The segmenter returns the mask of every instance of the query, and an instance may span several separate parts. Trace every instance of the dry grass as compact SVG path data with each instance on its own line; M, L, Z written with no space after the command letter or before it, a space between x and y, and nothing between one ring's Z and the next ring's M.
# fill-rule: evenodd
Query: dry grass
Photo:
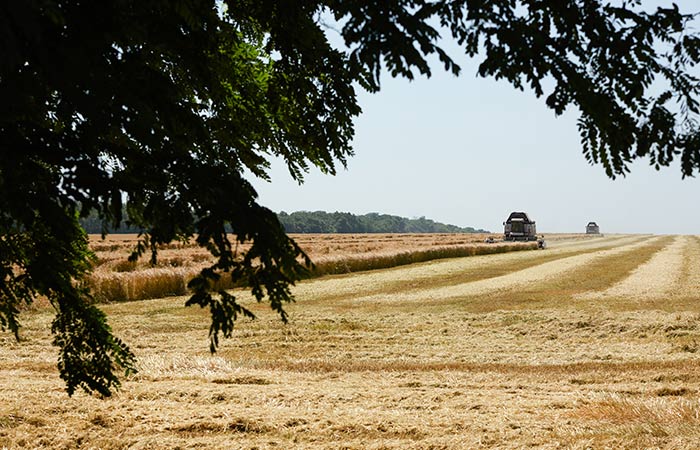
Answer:
M606 297L632 297L640 299L664 298L671 294L679 284L683 269L684 251L688 247L690 236L678 236L664 248L653 255L651 259L644 264L639 266L626 278L602 292L598 292L587 295L586 298L595 299Z
M671 388L665 387L656 390L654 394L640 398L631 398L617 394L604 396L603 399L584 404L574 410L571 415L574 425L565 427L567 434L578 442L587 442L590 447L601 448L623 447L628 448L693 448L700 439L700 403L696 395L690 394L686 388ZM592 423L598 424L596 428L590 427Z
M536 243L506 243L484 244L487 234L301 234L292 236L316 264L312 277L394 267L439 259L501 253L536 249ZM170 295L184 295L187 291L187 284L203 268L212 264L214 260L208 252L195 244L177 242L160 247L157 266L151 266L149 258L144 258L137 262L130 262L126 259L137 243L137 235L110 235L105 241L94 234L90 239L92 248L98 258L95 269L89 280L97 302L128 301L162 297ZM219 288L228 289L237 287L230 279L224 276L219 283Z
M302 449L627 448L695 449L700 446L700 297L688 289L697 283L696 270L700 261L700 239L683 237L607 236L593 240L561 239L544 252L522 252L435 261L390 269L320 278L303 282L296 288L297 304L290 305L291 323L286 326L241 291L237 295L260 315L258 320L239 322L233 336L215 356L207 354L207 312L182 308L184 297L105 305L113 328L131 345L139 358L140 372L126 381L121 392L106 401L81 394L67 399L55 368L55 349L50 346L50 310L31 311L24 316L23 342L17 344L7 335L0 336L0 448L55 448L154 449L179 448ZM670 254L676 265L668 268L676 281L665 289L667 297L590 296L636 280L653 265L664 271ZM493 284L493 290L474 289L488 281Z

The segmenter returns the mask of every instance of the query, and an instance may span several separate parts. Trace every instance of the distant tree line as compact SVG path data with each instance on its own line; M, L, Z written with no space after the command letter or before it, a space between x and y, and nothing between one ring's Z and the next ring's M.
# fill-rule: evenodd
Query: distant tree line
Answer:
M412 219L391 215L375 213L357 215L347 212L336 212L330 213L322 211L300 211L289 214L283 211L277 214L287 233L486 233L486 230L458 226L440 223L424 217ZM95 212L87 217L79 219L82 226L88 234L100 234L102 230L102 222ZM108 233L139 233L139 228L123 225L117 229L108 229Z
M92 211L91 214L86 217L79 219L80 224L85 231L89 234L101 234L103 230L103 222L95 211ZM119 228L115 229L109 227L105 230L109 233L122 234L140 233L140 228L132 227L122 223ZM126 208L123 208L122 212L123 217L128 218L126 212Z
M375 213L371 213L363 215L357 215L347 212L338 212L330 213L322 211L311 212L307 211L300 211L289 214L283 211L277 214L287 233L480 233L488 231L469 227L461 227L436 222L424 217L413 219L390 215Z

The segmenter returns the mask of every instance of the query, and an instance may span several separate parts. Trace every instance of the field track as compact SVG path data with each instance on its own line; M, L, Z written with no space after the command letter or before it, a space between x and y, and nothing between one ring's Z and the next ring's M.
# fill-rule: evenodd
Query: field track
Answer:
M696 291L700 288L698 272L698 239L690 236L677 236L672 243L657 253L646 263L640 266L625 279L602 292L588 294L586 298L608 298L633 297L641 300L658 299L689 292Z
M55 370L56 355L48 332L52 315L47 309L28 311L23 317L23 342L16 344L8 334L0 335L0 448L197 448L288 449L639 448L700 449L700 236L615 235L591 239L551 239L547 250L445 259L388 269L318 278L300 283L293 289L298 302L288 307L292 322L285 326L263 305L255 304L244 291L236 295L260 316L256 321L242 321L215 356L207 354L208 312L182 308L185 296L103 306L115 331L131 345L139 358L140 372L126 380L122 391L106 401L80 393L68 400Z
M301 299L318 298L324 301L347 298L350 302L372 300L368 295L400 291L400 293L412 292L426 285L437 285L436 289L453 289L466 283L485 279L498 288L509 283L509 279L494 279L501 275L511 274L510 280L528 277L518 272L530 267L537 267L541 264L550 261L557 261L567 257L610 249L646 241L649 237L629 236L616 237L579 241L567 241L555 243L547 251L531 252L517 252L495 255L488 255L444 260L423 264L386 270L365 272L352 277L327 278L303 283L294 293ZM418 296L428 294L424 292Z

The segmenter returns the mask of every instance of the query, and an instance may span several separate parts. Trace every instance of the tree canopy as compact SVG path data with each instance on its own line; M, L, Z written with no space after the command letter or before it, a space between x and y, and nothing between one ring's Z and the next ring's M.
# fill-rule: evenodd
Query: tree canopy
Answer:
M289 213L283 211L277 214L278 219L287 233L485 233L489 231L470 227L459 227L455 225L443 224L424 217L410 219L398 216L375 213L356 215L348 212L300 211ZM102 232L102 222L94 211L86 217L81 217L79 221L81 226L87 233L98 234ZM139 229L124 225L118 228L109 230L110 233L119 234L127 233L132 234L138 233ZM124 218L129 216L123 212Z
M456 40L467 56L479 58L479 76L505 79L517 89L529 89L558 115L571 106L579 111L579 128L584 155L612 177L625 174L632 159L645 158L659 168L679 158L683 176L693 176L700 167L700 135L697 122L699 82L691 72L700 59L700 37L688 29L692 17L673 6L645 12L640 1L621 0L614 5L597 0L312 0L308 1L246 0L113 0L93 2L62 0L30 0L0 4L0 249L0 326L19 336L19 312L38 295L46 296L57 311L52 328L59 351L58 367L70 395L78 388L108 395L119 383L118 372L134 370L134 354L114 335L81 279L91 268L91 254L78 219L96 211L107 230L123 223L122 207L128 212L128 224L143 233L132 258L148 253L155 259L159 245L178 239L194 239L218 258L189 284L193 294L187 303L211 309L211 350L217 349L219 335L230 336L237 315L249 313L230 292L212 292L213 280L226 275L245 282L259 301L266 299L285 321L283 303L292 300L290 287L312 264L286 232L273 212L258 203L257 194L245 176L267 177L270 157L280 156L298 182L312 165L331 175L352 155L353 120L360 112L355 89L380 90L382 73L409 78L431 74L435 56L444 69L459 75L458 55L448 55L441 47L441 34ZM346 46L333 47L326 33L337 27ZM237 253L237 243L251 244L243 254Z
M370 213L362 215L356 215L346 212L338 212L330 213L322 211L300 211L289 213L282 211L277 216L287 233L485 233L489 231L470 227L461 227L440 223L424 217L411 219L398 216L375 213Z

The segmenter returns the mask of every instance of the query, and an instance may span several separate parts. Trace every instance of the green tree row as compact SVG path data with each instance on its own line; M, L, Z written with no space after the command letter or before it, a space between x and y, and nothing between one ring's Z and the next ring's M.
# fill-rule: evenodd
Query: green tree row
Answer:
M437 222L423 217L412 219L391 215L372 213L358 216L348 212L338 212L330 213L322 211L311 212L307 211L300 211L289 214L283 211L277 215L287 233L480 233L489 231L467 227L461 227Z
M347 212L300 211L289 214L283 211L278 214L278 218L288 233L485 233L489 231L470 227L460 227L453 225L440 223L424 217L412 219L391 215L375 213L357 215ZM88 234L101 234L103 229L103 223L95 212L85 217L80 219L80 224ZM108 229L108 233L139 233L139 228L122 224L118 229Z

